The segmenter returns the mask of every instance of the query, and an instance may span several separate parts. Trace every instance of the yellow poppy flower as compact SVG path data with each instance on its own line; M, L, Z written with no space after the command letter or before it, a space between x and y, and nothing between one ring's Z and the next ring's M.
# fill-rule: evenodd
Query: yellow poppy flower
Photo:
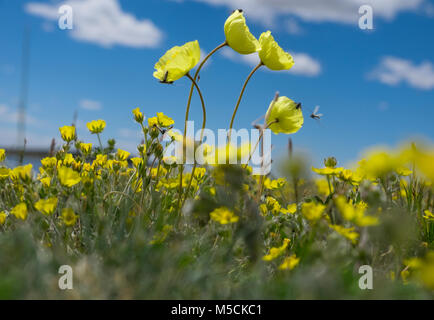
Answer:
M45 199L41 199L35 203L35 208L42 213L46 215L48 215L52 214L55 210L57 206L58 202L58 200L56 197L52 197L52 198Z
M225 207L220 207L211 212L210 215L211 219L223 225L237 222L239 219L239 217L235 215L232 211Z
M58 177L61 184L68 187L71 187L79 183L81 180L79 173L68 167L63 166L58 169Z
M142 112L141 113L140 108L134 108L132 112L134 116L134 118L136 122L141 123L144 121L144 116Z
M15 216L17 219L26 220L27 216L27 207L26 203L21 203L17 205L11 210L11 214Z
M78 217L71 208L65 208L62 210L61 217L61 218L63 222L66 226L71 226L75 225L76 221L77 221Z
M176 46L167 51L160 59L155 65L155 70L153 76L158 79L163 83L172 83L186 75L189 71L195 67L200 60L200 49L198 41L189 42L181 46Z
M226 41L231 48L237 52L241 54L250 54L259 51L261 47L258 40L251 34L248 27L242 10L235 10L228 18L225 23L224 28L224 32L226 37Z
M74 126L64 126L59 128L60 134L61 134L61 138L66 142L70 142L76 139L76 130Z
M303 126L304 120L300 104L296 103L292 100L284 96L282 96L275 100L272 101L266 114L265 120L268 128L272 130L272 132L276 134L280 133L291 134L296 132Z
M259 51L259 56L263 64L267 66L269 69L277 71L282 70L286 70L290 69L294 65L294 61L292 56L288 53L283 50L274 39L270 31L268 31L261 34L259 41L261 48Z
M103 120L93 120L95 121L88 122L87 125L88 130L93 134L97 134L103 132L104 129L106 125L106 122Z
M280 270L291 270L293 269L299 264L300 258L297 258L295 254L294 254L289 257L285 258L283 262L279 267Z
M3 162L5 160L5 156L6 154L5 149L0 149L0 162Z

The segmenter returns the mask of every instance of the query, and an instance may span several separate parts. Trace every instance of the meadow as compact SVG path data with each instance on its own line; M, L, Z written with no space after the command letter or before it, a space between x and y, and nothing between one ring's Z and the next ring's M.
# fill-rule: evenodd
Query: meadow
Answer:
M286 158L274 160L272 173L264 176L254 174L249 164L232 164L233 160L248 159L261 144L237 146L229 143L222 148L204 145L172 130L175 124L169 116L159 112L151 117L136 107L130 114L143 133L143 143L138 146L136 156L118 148L114 139L104 140L105 120L97 120L87 123L87 129L97 137L98 145L79 140L74 126L61 126L59 131L63 144L55 153L43 159L37 171L31 164L8 168L4 164L8 154L0 148L0 299L432 299L434 295L434 148L429 143L413 142L391 149L372 149L351 168L342 168L334 157L326 158L322 168L308 168L306 159L289 145ZM240 54L258 52L261 62L246 79L229 123L229 130L234 127L238 108L242 107L242 98L250 79L258 69L288 70L297 62L276 43L270 31L264 32L258 41L249 31L243 13L237 10L229 17L224 26L226 41L201 60L198 40L171 49L156 63L154 75L164 86L185 77L191 82L186 111L187 122L193 91L197 92L202 104L203 119L202 128L206 127L206 104L197 80L202 67L215 52L228 46ZM276 94L264 116L264 123L256 127L295 138L304 123L303 107L286 96ZM176 144L182 150L190 147L201 151L206 163L188 168L183 164L185 159L165 155L165 150ZM69 265L73 272L73 290L59 289L59 266ZM360 287L360 266L369 266L373 272L372 289Z

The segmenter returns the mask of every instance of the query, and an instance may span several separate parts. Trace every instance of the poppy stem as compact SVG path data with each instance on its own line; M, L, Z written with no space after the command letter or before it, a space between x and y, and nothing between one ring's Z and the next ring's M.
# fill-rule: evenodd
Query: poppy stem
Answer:
M225 42L219 45L206 56L197 69L193 78L194 81L191 86L187 104L185 118L183 141L184 142L186 138L187 123L189 118L189 114L191 103L193 92L195 85L195 83L202 68L209 58L216 52L222 48L228 45L226 41ZM180 209L182 194L182 188L183 168L184 168L182 164L180 166L180 184L179 191L178 204L178 208ZM183 154L185 153L185 149L183 146Z
M197 83L191 76L188 72L187 77L191 80L197 91L199 95L201 101L203 113L203 120L200 138L200 144L202 143L204 130L206 125L206 110L204 101L203 96L199 87ZM194 155L194 163L189 183L186 190L186 193L182 202L180 208L182 208L188 196L191 186L195 171L197 165L195 157L195 153ZM184 148L184 143L185 139L183 141L183 146ZM182 189L182 184L181 187Z
M244 83L244 84L241 91L236 105L232 116L229 128L229 133L228 140L230 143L231 132L232 127L233 129L233 125L235 118L237 112L243 96L248 83L254 74L260 67L264 65L261 61L251 72Z

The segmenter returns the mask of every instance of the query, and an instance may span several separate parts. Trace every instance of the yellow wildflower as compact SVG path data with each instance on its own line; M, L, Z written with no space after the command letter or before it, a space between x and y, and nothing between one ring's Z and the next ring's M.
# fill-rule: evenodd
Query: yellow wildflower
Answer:
M11 210L11 214L15 216L17 218L22 220L26 220L28 212L26 203L21 203L17 205Z
M130 153L126 151L119 149L117 151L117 158L121 161L126 161L130 155Z
M434 214L428 210L425 210L424 213L423 217L428 220L434 221Z
M281 212L284 214L292 214L296 213L297 209L297 204L295 203L291 204L289 204L285 210L285 208L281 208Z
M5 149L0 149L0 162L3 162L5 159L6 154Z
M239 219L239 217L235 215L232 211L225 207L221 207L216 209L210 213L210 218L215 221L223 225L232 223L236 223Z
M46 215L50 215L54 212L56 208L58 203L58 199L55 197L50 197L52 198L45 199L41 199L35 203L35 208L42 213Z
M12 169L9 173L12 180L16 181L19 179L20 179L25 182L27 182L31 180L31 178L32 164L27 164L29 165L14 167L16 168Z
M68 167L63 166L58 169L58 177L61 184L68 187L71 187L79 183L81 180L79 173Z
M78 218L78 215L75 214L72 208L65 208L63 210L62 208L61 218L63 222L66 226L74 226Z
M76 139L76 130L75 126L64 126L59 128L60 134L61 134L61 138L66 142L70 142Z
M300 259L295 256L297 255L294 254L289 257L286 257L283 262L279 267L280 270L291 270L295 268L299 263Z
M174 124L174 120L167 116L162 112L158 112L157 115L157 120L160 127L168 127Z
M7 168L1 167L0 168L0 179L5 179L9 177L10 176L10 172L11 170Z
M343 236L355 244L356 243L358 238L359 238L359 234L353 230L355 229L354 227L348 228L346 228L340 225L329 225L330 227L331 228L341 235Z
M92 149L92 143L80 143L80 149L82 153L86 155L90 154L90 153Z
M364 215L367 208L367 204L363 202L358 203L357 205L353 205L352 203L348 203L344 196L337 196L335 200L336 205L345 220L352 222L361 227L377 225L379 222L378 217Z
M301 209L303 216L307 219L311 221L315 221L320 219L326 207L325 205L317 203L311 202L307 202L309 203L303 203Z
M0 214L0 225L4 225L6 220L7 215L6 214L4 211L1 211Z
M140 110L140 108L134 108L132 112L134 116L134 120L139 123L143 123L144 119L144 115L143 114Z
M89 131L93 134L97 134L102 133L106 125L106 123L104 120L98 119L100 120L94 120L86 124Z
M278 247L272 247L267 255L265 255L262 259L265 261L270 261L275 259L284 253L290 242L290 239L286 238L283 241L283 242L282 246Z

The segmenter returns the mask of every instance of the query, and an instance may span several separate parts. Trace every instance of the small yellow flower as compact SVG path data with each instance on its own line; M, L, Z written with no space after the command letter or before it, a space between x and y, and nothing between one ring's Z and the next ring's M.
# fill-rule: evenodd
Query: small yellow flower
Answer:
M77 221L78 217L71 208L64 208L63 210L62 208L61 218L63 222L66 226L71 226L75 225L76 221Z
M343 226L339 225L330 225L330 229L331 228L341 235L343 236L355 244L356 243L358 238L359 238L359 234L358 233L354 231L354 227L348 228L344 228Z
M93 134L97 134L102 133L106 125L106 123L104 120L98 119L100 120L94 120L90 122L87 123L87 127L89 131Z
M265 64L269 69L278 71L281 70L286 70L290 69L294 65L294 61L292 56L288 53L283 50L276 42L271 34L271 31L268 31L261 34L259 41L261 48L259 51L259 56L263 64Z
M61 138L66 142L70 142L76 139L76 130L75 126L64 126L59 128L60 134L61 134Z
M134 116L134 119L136 122L141 124L144 120L144 116L142 112L141 113L140 108L134 108L132 112Z
M6 154L5 149L0 149L0 162L3 162L5 159Z
M363 202L360 202L356 205L352 205L354 204L348 202L344 196L337 196L335 200L336 205L345 220L352 222L361 227L372 226L377 225L379 222L378 217L365 215L365 212L367 208L367 204Z
M9 177L10 176L10 172L11 170L7 168L1 167L0 168L0 180L3 179L5 179Z
M284 253L290 242L290 239L286 238L285 238L283 242L282 246L278 247L272 247L267 255L265 255L262 259L265 261L270 261L275 259Z
M32 177L31 175L32 167L33 167L32 164L27 164L29 165L15 167L15 168L10 171L9 174L12 180L16 181L19 179L20 179L25 182L26 182L30 181Z
M312 167L312 171L320 175L337 175L343 172L344 168L341 167L337 168L328 167L320 168L316 168Z
M133 164L134 167L136 168L140 167L138 166L143 163L143 159L138 157L133 157L135 158L131 158L131 160Z
M236 223L239 219L239 217L235 215L232 211L225 207L220 207L211 212L210 215L211 219L223 225L232 223Z
M297 204L295 203L293 204L289 204L286 209L284 208L281 209L281 212L284 214L292 214L296 213L297 209Z
M297 255L294 254L289 257L285 258L283 262L279 267L280 270L291 270L295 268L299 263L300 259L295 256Z
M54 212L56 208L58 203L58 199L55 197L50 197L52 198L45 199L41 199L35 203L35 208L42 213L46 215L50 215Z
M226 42L232 49L241 54L250 54L256 52L260 50L260 45L257 39L251 34L247 25L246 24L246 20L242 11L243 10L235 10L228 18L225 23L224 27L224 31L226 38Z
M153 76L158 79L163 83L172 83L186 75L189 71L195 67L200 60L200 49L198 41L189 42L181 46L176 46L167 51L160 59L155 65L155 70Z
M42 166L47 169L48 168L54 168L57 164L57 159L54 157L46 157L41 160L41 162Z
M303 203L301 209L303 216L307 219L311 221L315 221L320 219L326 207L327 206L318 203L318 204L313 202L309 202L307 203Z
M272 101L266 114L265 120L268 128L272 130L272 132L276 134L280 133L291 134L296 132L303 126L304 120L302 112L300 105L296 103L292 100L284 96L282 96L275 100Z
M157 114L157 118L158 124L160 127L168 127L174 124L174 120L167 116L162 112L158 112Z
M71 187L79 183L81 180L79 173L68 167L63 166L58 169L58 177L61 184L68 187Z
M428 210L426 210L424 211L424 215L423 217L428 220L434 221L434 214Z
M41 178L40 180L43 185L43 186L48 187L51 185L51 177L43 177L45 178Z
M283 187L286 183L286 179L284 178L279 178L276 180L271 180L268 178L266 178L264 182L264 186L266 189L273 190L279 189Z
M80 143L80 149L82 153L86 155L90 154L90 153L92 149L92 143Z
M196 168L194 174L194 178L199 181L203 178L206 172L206 169L204 168Z
M0 214L0 225L4 225L5 222L7 217L6 213L3 211L1 211Z
M26 220L28 211L27 212L27 207L26 203L21 203L17 205L11 210L11 214L15 216L17 218L22 220Z
M148 126L151 128L158 125L158 118L156 117L150 117L152 118L148 118Z
M121 161L126 161L130 155L130 153L126 151L119 149L117 151L117 158Z

